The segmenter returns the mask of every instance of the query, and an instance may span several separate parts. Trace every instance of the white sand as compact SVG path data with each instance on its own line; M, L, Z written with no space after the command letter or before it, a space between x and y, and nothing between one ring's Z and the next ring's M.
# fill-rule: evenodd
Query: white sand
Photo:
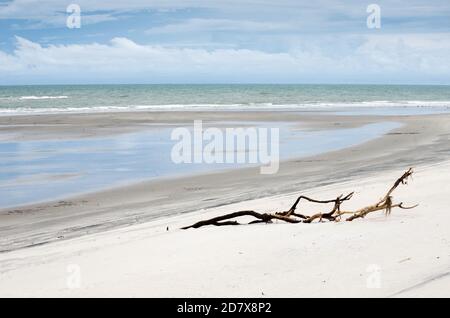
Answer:
M408 204L421 203L415 210L394 210L391 216L385 217L383 213L376 213L364 219L351 222L312 224L278 224L221 227L208 227L183 231L178 228L208 217L241 209L253 209L265 212L289 208L297 194L270 197L188 214L36 247L0 254L0 296L152 296L156 297L195 296L241 297L356 296L372 297L387 296L450 296L450 215L448 199L450 192L450 162L431 166L417 167L413 182L397 190L393 198ZM357 195L345 208L360 207L379 199L403 171L380 173L364 179L315 189L304 193L319 198L329 198L355 189Z

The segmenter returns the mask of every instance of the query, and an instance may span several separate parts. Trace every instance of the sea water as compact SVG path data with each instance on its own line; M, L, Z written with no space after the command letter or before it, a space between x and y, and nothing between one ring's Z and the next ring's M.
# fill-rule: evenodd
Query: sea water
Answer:
M141 110L186 110L211 109L242 110L275 109L320 110L351 109L358 108L358 112L365 109L368 113L375 108L380 109L390 109L390 115L394 108L403 109L402 114L409 111L428 113L450 111L450 86L401 85L242 85L61 85L39 86L0 86L0 114L72 112L87 112Z

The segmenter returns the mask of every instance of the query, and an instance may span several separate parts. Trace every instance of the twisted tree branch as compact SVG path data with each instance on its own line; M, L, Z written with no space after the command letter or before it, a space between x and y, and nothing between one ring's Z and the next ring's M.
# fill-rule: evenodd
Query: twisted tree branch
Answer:
M319 218L319 223L325 219L329 221L339 221L342 215L351 214L345 221L352 221L358 218L363 218L370 213L384 210L387 216L390 214L393 208L408 209L413 209L419 205L409 206L404 206L402 202L398 204L394 204L392 194L400 184L407 184L408 180L413 175L413 169L410 168L399 178L395 182L393 186L388 191L384 197L374 204L354 211L341 211L341 205L345 202L350 200L353 196L354 192L349 193L345 197L341 195L334 199L330 200L318 200L303 195L299 196L289 210L283 212L267 213L261 213L251 210L239 211L216 217L198 222L189 226L184 227L181 229L197 228L209 225L219 226L230 225L242 225L234 219L240 217L253 217L256 219L247 224L266 223L272 223L273 220L278 220L290 223L311 223ZM295 212L301 200L305 200L313 203L322 204L335 203L330 212L313 214L312 216L308 216Z

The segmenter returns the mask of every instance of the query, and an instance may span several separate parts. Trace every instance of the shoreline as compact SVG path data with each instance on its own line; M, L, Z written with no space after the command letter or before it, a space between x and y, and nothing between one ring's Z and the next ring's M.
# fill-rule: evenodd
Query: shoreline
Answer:
M162 125L192 125L193 121L199 119L222 126L224 122L236 121L245 122L281 122L298 123L319 130L333 128L351 128L379 121L383 118L387 120L401 116L384 116L376 115L362 116L344 115L336 117L334 113L328 110L302 111L288 110L284 111L248 110L238 111L234 110L224 111L161 111L86 113L62 114L49 114L14 116L0 116L0 134L10 134L9 140L56 140L76 138L86 138L102 136L110 136L139 131L146 129L157 128ZM332 124L339 121L338 126Z
M66 109L62 108L48 109L38 109L32 111L33 107L23 111L15 110L6 111L0 108L0 117L36 116L81 115L133 113L185 112L278 112L307 112L314 113L318 112L323 113L342 112L360 109L368 111L372 109L395 110L413 110L417 109L430 111L426 114L441 113L446 113L450 112L450 101L418 101L392 102L392 103L381 101L366 101L368 102L344 103L300 104L263 105L265 103L252 105L246 104L240 104L228 105L224 104L202 105L193 104L189 105L184 104L176 105L146 105L130 107L104 106L95 106L88 108L81 108Z
M384 120L397 121L405 124L393 132L361 145L306 158L284 161L278 174L271 176L262 176L256 172L257 168L245 168L238 171L217 172L156 182L142 182L132 185L41 204L32 205L15 210L7 209L0 210L1 228L3 235L0 241L0 251L4 252L48 243L145 222L170 216L293 191L299 191L367 175L425 163L444 161L450 148L449 141L449 115L397 116L342 116L336 117L327 115L280 113L248 113L244 115L240 112L223 114L215 112L190 114L186 119L186 114L169 115L165 113L149 114L145 117L135 114L121 115L80 116L86 126L92 125L92 129L98 128L98 134L104 133L105 125L108 131L116 133L123 127L142 128L140 124L162 121L166 123L178 124L196 117L208 118L208 120L235 119L238 115L240 120L274 120L306 123L312 129L326 129L330 127L352 127ZM77 131L75 123L78 116L50 116L50 119L41 118L26 118L39 125L47 121L50 131L40 128L43 135L60 131L65 123L71 123L72 130L66 131L63 137L71 136ZM33 134L33 127L27 131L21 131L22 137Z

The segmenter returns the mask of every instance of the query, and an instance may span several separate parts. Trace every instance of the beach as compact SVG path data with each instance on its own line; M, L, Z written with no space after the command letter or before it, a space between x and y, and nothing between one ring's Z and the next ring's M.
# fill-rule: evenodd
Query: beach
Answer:
M62 198L48 202L1 209L0 214L2 222L0 245L2 252L38 245L126 225L143 222L159 218L276 194L309 189L320 185L338 182L381 171L402 170L410 166L445 160L448 152L448 115L410 116L402 117L352 116L283 112L177 112L163 113L95 114L0 117L0 121L12 122L2 129L15 129L17 138L39 138L39 134L33 130L38 129L45 139L50 133L64 139L65 134L72 137L84 129L83 125L91 125L92 133L103 134L105 129L114 129L117 137L122 125L129 129L142 129L142 122L155 122L172 127L189 123L198 117L208 121L221 120L218 125L237 119L252 121L288 121L300 124L312 130L342 129L380 122L396 122L402 125L383 136L358 145L307 157L285 160L276 174L262 175L257 167L212 171L176 177L166 177L148 181L142 181ZM30 126L25 124L31 121L36 124ZM44 178L43 183L52 183Z
M1 255L1 296L113 297L372 297L448 297L450 293L449 284L450 238L448 230L450 222L444 198L448 192L448 176L450 164L446 163L417 166L413 182L398 189L394 199L421 205L413 210L396 210L388 217L381 212L353 222L335 222L319 224L290 224L250 225L182 230L178 228L205 218L232 211L249 208L265 212L287 208L299 193L272 196L176 216L36 247L19 250ZM356 191L357 197L347 207L352 208L367 204L381 197L402 170L397 170L314 188L301 193L317 197L332 197L348 191Z
M212 314L220 312L290 312L298 310L300 298L450 298L450 54L450 1L387 1L376 3L317 1L80 1L73 3L27 0L0 0L0 298L145 298L149 312Z
M336 131L356 128L375 123L397 123L397 127L376 138L340 149L299 158L282 160L278 174L262 175L257 167L211 171L176 177L158 178L75 195L51 201L1 209L0 296L217 296L221 297L342 296L413 296L448 295L449 236L445 202L448 191L450 114L406 115L349 115L326 111L289 111L169 111L0 116L0 128L3 139L16 142L91 138L101 136L119 136L126 133L190 125L197 119L223 128L235 122L252 122L288 123L305 131ZM183 231L178 228L215 215L245 209L272 212L289 208L297 195L306 194L319 198L335 197L348 191L356 191L356 198L349 203L350 207L369 205L379 199L395 179L411 166L417 171L410 185L401 187L393 197L411 204L421 204L415 210L395 210L388 218L381 212L353 222L314 224L282 224L203 228ZM73 264L82 274L82 285L72 288L66 284ZM372 268L381 275L381 288L368 288L366 282Z

